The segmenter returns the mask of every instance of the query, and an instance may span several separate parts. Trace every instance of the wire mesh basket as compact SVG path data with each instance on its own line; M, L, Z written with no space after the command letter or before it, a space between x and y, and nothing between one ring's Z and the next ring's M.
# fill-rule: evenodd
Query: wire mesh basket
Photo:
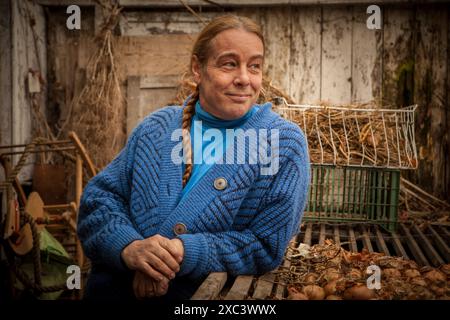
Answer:
M414 130L414 114L417 104L404 108L396 109L336 107L288 104L286 100L282 99L283 104L275 109L281 116L298 124L305 133L309 148L311 163L316 164L386 168L397 169L416 169L418 164Z

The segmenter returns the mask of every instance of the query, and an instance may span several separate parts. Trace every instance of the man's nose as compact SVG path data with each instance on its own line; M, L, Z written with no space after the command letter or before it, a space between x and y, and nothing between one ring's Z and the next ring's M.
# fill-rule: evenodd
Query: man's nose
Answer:
M234 84L238 86L245 86L249 85L250 81L249 75L248 73L247 66L242 66L239 70L235 77Z

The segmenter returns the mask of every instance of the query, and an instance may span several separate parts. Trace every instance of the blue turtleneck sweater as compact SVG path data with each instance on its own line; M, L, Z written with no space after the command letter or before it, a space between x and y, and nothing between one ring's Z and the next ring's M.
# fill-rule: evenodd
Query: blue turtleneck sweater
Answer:
M182 166L174 162L172 156L173 150L179 150L180 139L172 140L172 134L181 128L183 108L176 106L170 106L154 112L143 120L130 136L126 146L114 160L86 185L80 204L77 231L85 253L94 265L106 266L115 272L126 272L126 267L121 259L121 251L134 240L142 240L157 234L170 239L177 237L183 242L184 256L177 277L184 276L195 279L205 276L211 272L228 271L231 275L264 273L277 267L281 262L289 240L298 232L306 199L310 177L308 149L305 137L297 125L282 118L271 110L271 103L261 105L241 126L241 130L279 130L279 170L271 175L261 175L261 170L265 165L261 163L251 164L247 162L222 165L213 165L189 193L180 200L182 191ZM227 182L225 188L215 188L215 182L220 177ZM180 234L176 228L182 223L186 229ZM246 147L243 157L248 160L250 153ZM272 143L272 134L267 143ZM239 147L234 142L234 150Z
M195 113L192 119L191 129L190 133L192 138L193 158L193 166L191 176L186 185L182 190L181 199L185 197L213 165L218 160L219 160L229 146L230 142L226 137L226 129L237 129L242 127L253 114L259 110L259 106L255 105L243 116L237 119L229 120L224 120L214 116L203 109L198 100L195 106ZM211 129L217 129L221 132L223 139L222 141L215 139L213 130L208 132L214 136L205 135L205 132ZM185 165L183 161L182 168L183 175L185 170ZM215 154L217 150L222 150L222 154Z

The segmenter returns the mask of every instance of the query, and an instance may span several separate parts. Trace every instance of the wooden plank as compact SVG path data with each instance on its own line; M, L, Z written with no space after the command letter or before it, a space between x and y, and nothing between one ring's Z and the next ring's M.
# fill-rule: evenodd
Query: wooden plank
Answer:
M436 245L440 252L446 260L447 263L450 263L450 249L448 245L436 231L433 227L434 226L429 225L428 228L429 232L430 231Z
M248 0L244 1L240 0L216 0L212 1L198 0L189 0L188 3L191 6L214 7L233 6L239 7L242 6L258 6L291 5L297 5L340 4L374 4L373 0ZM152 8L159 7L183 7L182 1L177 0L118 0L119 6L126 7ZM93 6L96 2L93 0L36 0L36 3L47 6L68 6L72 4L83 6ZM411 0L386 0L384 1L379 1L376 3L391 4L407 4L411 3ZM431 0L427 3L441 3L447 0Z
M386 7L383 14L384 19L383 24L384 45L383 50L383 87L382 98L384 103L399 107L412 98L412 80L414 60L413 49L414 11L410 8Z
M303 242L304 243L308 245L311 246L312 230L312 223L307 221L305 234Z
M375 226L376 234L376 240L379 251L380 249L385 255L389 256L390 254L390 253L386 244L384 240L383 235L380 230L378 226Z
M322 59L321 82L321 100L328 101L334 104L341 103L349 103L351 100L351 56L352 20L350 7L323 7L322 36Z
M143 117L142 112L140 108L140 77L136 76L130 76L127 81L127 135L129 136L133 129L135 128L139 121Z
M404 259L410 259L404 248L398 235L396 232L392 232L391 234L394 248L398 257L399 256L406 258Z
M272 81L275 86L288 93L290 86L289 87L290 57L291 23L290 7L273 7L275 8L260 9L261 13L261 25L264 37L265 37L265 68L266 74Z
M404 224L400 224L402 230L407 238L407 244L411 251L413 255L415 260L421 265L429 265L429 263L421 250L419 246L411 234L409 230Z
M325 224L320 224L320 229L319 240L319 244L322 245L323 245L325 240L326 234L326 229Z
M337 246L340 246L340 239L339 228L336 224L333 229L334 229L334 241Z
M12 124L11 83L12 62L11 49L12 44L11 41L11 1L0 1L0 97L2 97L2 106L0 109L0 145L11 145L12 141L11 128ZM0 170L0 180L4 180L3 170ZM2 212L6 212L3 209Z
M350 225L348 229L350 241L350 248L352 252L358 252L358 250L356 240L355 234L353 229Z
M431 243L425 235L418 227L418 226L414 224L413 227L414 232L419 236L421 245L433 265L436 267L441 265L444 264L444 261L440 256Z
M120 21L119 24L122 36L139 36L179 34L185 34L196 35L202 30L203 25L198 18L186 10L178 11L135 10L131 9L122 12L123 17ZM222 12L212 11L214 12L202 12L200 15L205 22L208 22L217 16L222 14Z
M290 241L290 242L286 251L285 256L283 260L282 266L282 270L287 270L291 267L291 262L292 248L296 246L296 242L295 238ZM275 297L277 299L282 299L286 290L286 285L283 283L281 283L279 278L277 275L276 279L278 283L276 284Z
M319 102L320 98L321 74L321 28L322 12L320 7L291 7L292 21L290 64L290 87L289 92L296 103L303 104L315 104Z
M168 35L130 36L122 36L117 39L116 48L117 58L123 62L118 66L119 75L123 80L129 76L166 75L180 75L188 69L190 58L190 53L195 37L188 34L172 34Z
M181 80L180 75L152 75L150 76L144 76L140 78L140 89L149 89L168 88L172 88L177 86L180 81Z
M248 292L252 284L254 277L255 276L247 275L241 275L236 278L236 279L233 284L233 285L225 297L224 300L243 300L248 296Z
M272 290L275 280L275 274L271 273L267 273L259 277L256 283L254 292L252 297L255 299L261 300L266 299L271 295Z
M450 141L442 138L449 132L449 123L446 116L449 105L446 99L448 92L447 66L449 18L448 6L419 6L416 11L416 31L414 81L414 102L419 104L416 121L419 125L416 130L416 140L419 147L420 165L416 174L417 182L426 190L438 196L448 197L450 182L444 178L450 167L448 160L448 152L442 151L450 148Z
M351 78L352 90L352 102L366 102L374 99L380 103L381 97L382 75L382 50L383 40L382 38L383 30L372 30L367 28L367 20L368 16L366 12L367 6L353 6L352 41L352 74ZM381 14L384 13L382 9Z
M365 248L370 252L374 252L368 232L364 226L361 226L362 234L362 240Z
M200 286L191 298L191 300L212 300L217 298L220 292L224 286L226 282L227 278L227 272L214 272L210 274Z

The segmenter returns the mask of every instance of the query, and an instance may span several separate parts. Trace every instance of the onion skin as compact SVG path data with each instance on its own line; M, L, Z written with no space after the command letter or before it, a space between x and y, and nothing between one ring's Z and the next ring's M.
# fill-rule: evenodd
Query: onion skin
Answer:
M401 274L399 270L392 268L388 268L383 270L382 271L382 275L387 278L400 278L401 276Z
M327 282L331 282L331 281L339 279L341 276L340 272L338 270L334 269L328 269L325 273L324 277L323 277Z
M308 274L305 278L306 285L307 284L315 284L316 280L318 279L318 275L315 273L312 273Z
M437 282L437 283L446 281L446 275L441 272L437 270L431 270L424 275L424 278L432 282Z
M332 280L334 281L330 281L329 283L324 286L324 289L326 296L336 295L335 294L337 290L336 286L337 284L337 280Z
M405 269L404 275L408 278L412 278L419 277L421 276L420 272L416 269L407 269L406 271Z
M361 284L358 284L345 290L344 295L344 299L347 300L367 300L372 299L376 297L375 293L373 290L369 289L365 285Z
M289 300L308 300L308 297L304 294L301 292L296 289L298 288L292 287L288 287L288 289L287 289L289 294L287 298Z
M343 300L342 298L336 295L328 295L326 298L326 300Z
M310 301L311 300L323 300L325 297L325 292L323 288L319 286L315 285L308 285L303 288L303 293L307 295Z
M416 277L411 279L411 284L415 285L420 286L426 287L427 286L427 282L421 277Z

